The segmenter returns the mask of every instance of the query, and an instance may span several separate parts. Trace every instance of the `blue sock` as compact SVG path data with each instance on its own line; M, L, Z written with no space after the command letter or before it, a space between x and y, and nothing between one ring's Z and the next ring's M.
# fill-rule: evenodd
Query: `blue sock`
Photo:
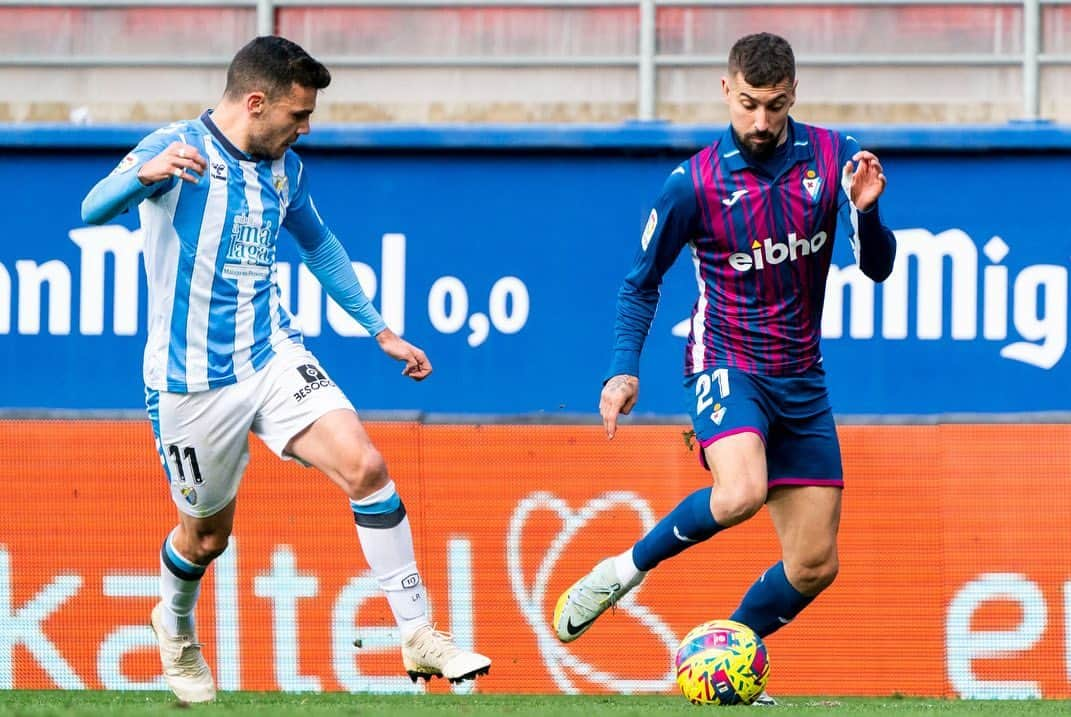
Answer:
M691 494L684 499L632 548L633 561L640 571L648 571L664 560L678 554L692 545L707 540L723 528L713 518L710 508L711 487L706 487Z
M771 634L792 620L808 605L813 601L814 596L805 596L793 587L786 577L783 562L779 562L768 569L751 587L730 619L748 625L761 637Z

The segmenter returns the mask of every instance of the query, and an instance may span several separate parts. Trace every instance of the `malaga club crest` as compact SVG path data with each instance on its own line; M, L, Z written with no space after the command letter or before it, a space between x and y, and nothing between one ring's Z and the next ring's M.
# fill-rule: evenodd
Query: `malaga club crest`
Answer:
M286 174L280 175L273 175L273 186L277 193L280 197L285 196L288 192L289 183Z

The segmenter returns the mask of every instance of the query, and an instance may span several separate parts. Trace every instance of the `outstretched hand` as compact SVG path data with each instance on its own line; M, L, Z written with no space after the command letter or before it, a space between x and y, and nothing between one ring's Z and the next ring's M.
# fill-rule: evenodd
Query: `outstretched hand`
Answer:
M638 377L627 375L617 375L608 380L604 386L600 398L600 411L608 439L613 439L616 432L618 414L629 414L638 401L639 385Z
M401 373L417 381L421 381L431 374L432 366L425 353L419 348L399 337L389 329L385 329L375 336L382 351L392 358L406 363Z
M205 171L207 164L204 158L194 146L175 141L154 157L142 164L137 173L138 179L146 186L174 177L196 184Z
M887 181L878 158L871 152L863 150L854 154L851 161L845 163L843 169L844 177L850 186L850 198L855 207L861 211L867 211L875 203L886 187ZM853 161L858 164L853 167Z

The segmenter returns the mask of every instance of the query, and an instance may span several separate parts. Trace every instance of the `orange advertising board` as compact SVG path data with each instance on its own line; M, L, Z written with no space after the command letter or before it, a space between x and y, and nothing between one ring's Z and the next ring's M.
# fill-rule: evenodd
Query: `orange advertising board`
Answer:
M709 480L684 442L683 427L628 425L609 443L599 426L371 424L368 430L384 455L409 514L437 625L494 658L491 674L475 686L481 692L544 693L675 691L670 664L676 641L698 622L729 615L753 579L779 558L776 541L765 513L665 563L581 639L566 646L556 642L547 621L557 595L602 557L623 550L682 497ZM839 580L793 623L768 639L773 694L1071 697L1071 528L1071 425L841 426L846 482ZM147 616L156 599L159 547L175 519L147 421L0 421L0 470L5 497L0 525L0 688L162 689ZM221 689L395 691L418 689L403 674L390 612L363 560L346 498L318 472L278 461L254 438L252 459L241 489L233 544L208 572L198 610L199 634Z

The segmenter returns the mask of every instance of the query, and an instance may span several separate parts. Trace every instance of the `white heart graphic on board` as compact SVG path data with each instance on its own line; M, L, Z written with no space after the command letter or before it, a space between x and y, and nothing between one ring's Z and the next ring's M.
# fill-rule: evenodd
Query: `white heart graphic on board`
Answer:
M634 493L613 490L591 500L574 512L564 500L548 492L533 493L518 503L510 522L507 538L507 565L513 594L523 615L535 634L542 659L556 685L566 694L580 693L569 673L623 694L664 691L676 683L672 665L678 639L666 624L647 607L636 602L636 597L643 585L634 589L617 604L616 609L630 616L648 628L667 648L667 673L657 677L640 677L612 674L598 669L573 655L568 646L558 641L543 610L547 584L560 557L574 536L586 525L601 514L617 508L629 508L638 514L645 533L655 525L655 517L648 503ZM521 537L526 524L533 513L544 510L552 511L562 521L562 529L551 543L536 572L531 587L527 583L522 567Z

